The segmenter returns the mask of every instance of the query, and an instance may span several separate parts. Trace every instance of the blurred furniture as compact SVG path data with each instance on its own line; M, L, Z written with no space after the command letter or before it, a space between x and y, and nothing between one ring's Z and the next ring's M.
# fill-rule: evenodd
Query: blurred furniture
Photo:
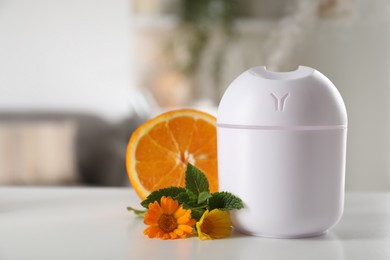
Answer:
M138 125L140 120L135 117L126 119L116 123L110 123L95 115L84 113L75 114L64 112L52 113L44 112L8 113L2 112L0 116L0 185L92 185L121 186L129 184L125 168L125 155L127 143L132 132Z
M390 193L347 193L344 214L341 220L327 235L303 239L272 239L247 236L233 232L232 237L213 241L202 241L194 237L172 241L152 240L143 234L145 227L142 219L125 210L127 205L137 207L140 201L133 190L128 188L0 188L0 259L5 260L87 259L240 259L322 259L326 260L361 259L390 260Z

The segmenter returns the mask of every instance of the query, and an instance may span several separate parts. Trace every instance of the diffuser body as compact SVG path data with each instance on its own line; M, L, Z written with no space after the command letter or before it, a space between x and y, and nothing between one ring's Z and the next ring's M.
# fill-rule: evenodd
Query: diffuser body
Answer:
M243 73L230 84L223 97L218 108L217 127L219 189L229 191L241 198L244 203L244 209L231 211L232 225L240 232L253 235L280 238L293 238L319 235L325 232L339 221L343 212L347 127L347 115L344 103L337 89L324 75L312 68L301 66L295 71L287 72L270 72L264 67L255 67Z

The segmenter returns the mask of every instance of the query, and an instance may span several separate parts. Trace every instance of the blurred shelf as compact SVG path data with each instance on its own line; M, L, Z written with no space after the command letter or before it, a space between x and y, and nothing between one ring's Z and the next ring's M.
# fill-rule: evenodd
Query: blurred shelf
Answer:
M172 15L163 15L159 16L134 16L130 21L132 27L138 30L171 30L177 26L178 24L178 18Z
M129 21L134 29L144 31L166 31L174 29L179 23L179 21L177 17L173 15L163 15L159 16L135 16ZM251 34L262 33L268 31L277 26L280 20L267 18L268 19L260 18L239 18L235 23L235 28L238 32L246 34Z
M253 18L240 18L235 22L235 26L237 31L245 34L250 34L263 33L270 30L279 24L279 20L277 19Z

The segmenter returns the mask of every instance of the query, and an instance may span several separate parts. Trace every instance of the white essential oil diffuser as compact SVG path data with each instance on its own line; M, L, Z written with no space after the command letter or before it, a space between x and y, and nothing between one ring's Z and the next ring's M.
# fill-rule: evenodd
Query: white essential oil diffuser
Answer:
M344 103L338 91L328 78L316 70L301 65L297 70L288 72L272 72L263 67L251 68L233 81L226 91L218 107L217 126L219 184L220 190L228 190L242 199L245 205L244 209L233 211L231 215L233 225L239 232L259 236L281 238L291 238L315 236L324 233L338 222L343 212L347 125L347 115Z

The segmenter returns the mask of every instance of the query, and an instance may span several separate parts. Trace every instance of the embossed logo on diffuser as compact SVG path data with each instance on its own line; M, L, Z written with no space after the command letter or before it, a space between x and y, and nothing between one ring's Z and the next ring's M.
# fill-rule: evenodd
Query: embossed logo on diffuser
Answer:
M270 94L273 98L275 103L275 111L284 111L285 103L286 99L289 97L289 93L286 93L284 96L280 97L276 96L274 93L270 93Z

